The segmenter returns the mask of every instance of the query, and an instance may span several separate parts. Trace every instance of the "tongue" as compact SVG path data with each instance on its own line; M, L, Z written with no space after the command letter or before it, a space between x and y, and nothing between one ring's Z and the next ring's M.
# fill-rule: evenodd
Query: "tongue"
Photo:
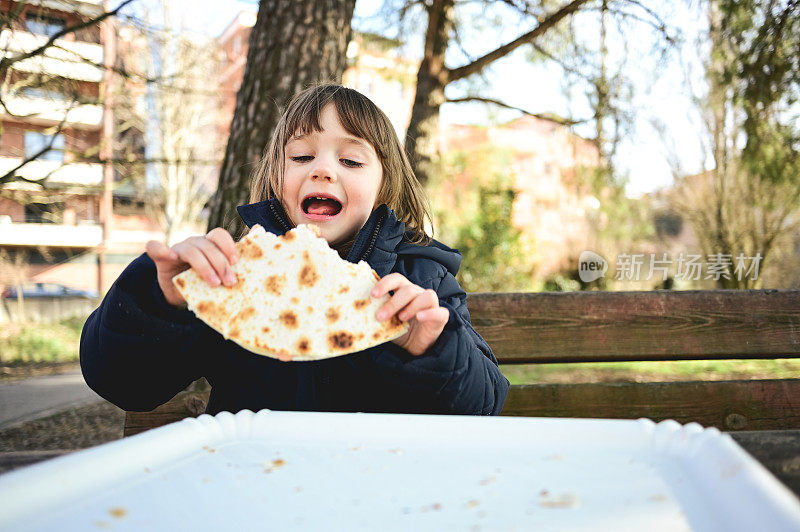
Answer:
M324 215L332 216L338 213L339 207L337 203L331 200L313 200L309 203L307 211L309 214Z

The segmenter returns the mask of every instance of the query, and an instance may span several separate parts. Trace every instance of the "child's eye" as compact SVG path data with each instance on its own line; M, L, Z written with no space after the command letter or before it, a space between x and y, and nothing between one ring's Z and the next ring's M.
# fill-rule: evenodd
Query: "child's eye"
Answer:
M314 158L311 156L298 156L294 157L290 157L291 160L295 162L305 162L309 161Z
M362 163L348 159L341 159L341 162L346 166L354 168L362 167L364 163Z

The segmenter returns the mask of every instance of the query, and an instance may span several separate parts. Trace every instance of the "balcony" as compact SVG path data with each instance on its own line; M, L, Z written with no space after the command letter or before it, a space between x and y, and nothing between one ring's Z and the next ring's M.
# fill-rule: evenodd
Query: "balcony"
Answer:
M64 0L38 0L34 2L28 0L24 3L32 3L40 7L62 11L67 10L81 15L87 17L98 17L104 12L103 5L103 0L71 0L66 7Z
M36 246L57 247L90 248L99 245L102 241L102 226L98 224L67 225L39 223L12 223L7 216L0 216L0 246Z
M65 163L57 161L35 160L28 163L19 170L17 174L27 179L37 180L48 176L48 184L55 185L99 186L103 180L103 165L95 163ZM7 173L19 165L23 159L12 157L0 157L0 175ZM10 187L17 188L27 188L25 183L12 183ZM35 185L27 185L33 187L38 190Z
M0 109L0 116L7 116L21 118L31 122L39 122L46 126L62 122L71 102L61 99L30 98L25 96L15 96L4 99L9 112L5 114L4 109ZM103 109L101 105L87 104L77 106L69 111L66 118L66 124L76 127L97 127L101 125L103 116Z
M18 71L32 73L45 72L49 75L90 82L101 82L104 72L93 64L103 64L103 45L80 41L67 41L63 39L57 39L52 47L47 48L43 54L15 63L13 68ZM4 55L8 57L34 50L46 43L49 37L22 31L5 29L0 34L0 49L4 50Z

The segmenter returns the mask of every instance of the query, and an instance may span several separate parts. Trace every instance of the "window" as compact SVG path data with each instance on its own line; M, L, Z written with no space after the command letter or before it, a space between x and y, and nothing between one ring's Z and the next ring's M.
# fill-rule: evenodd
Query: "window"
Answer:
M30 157L36 154L49 145L52 137L51 135L46 135L40 132L32 131L26 131L24 139L26 157ZM38 157L39 160L43 160L63 162L64 160L65 139L63 134L56 134L50 150Z
M64 204L60 202L55 203L30 203L25 205L25 223L62 223Z
M50 17L32 13L26 14L25 21L27 30L33 33L43 35L50 37L62 31L65 27L65 20L58 18Z
M57 88L47 87L25 87L20 92L21 95L31 99L43 99L55 101L66 101L67 97L65 93Z

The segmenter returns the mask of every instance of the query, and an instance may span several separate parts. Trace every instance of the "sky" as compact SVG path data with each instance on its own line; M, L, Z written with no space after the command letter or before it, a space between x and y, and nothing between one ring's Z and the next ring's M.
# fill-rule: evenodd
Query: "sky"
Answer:
M701 172L704 161L698 135L697 120L685 88L685 73L678 61L673 60L654 74L651 68L630 68L637 106L641 111L637 116L632 134L620 145L617 160L618 169L628 178L627 194L633 198L671 184L673 172L670 160L677 160L685 172ZM555 112L566 116L571 109L562 89L560 68L552 65L533 66L527 61L522 47L509 56L496 62L486 74L491 83L482 93L533 112ZM174 9L184 11L186 28L213 36L220 35L241 9L256 12L258 0L169 0ZM479 104L445 104L440 111L443 122L481 124L493 119L502 121L516 118L520 113ZM487 28L480 28L471 34L462 35L468 49L475 55L514 36L500 35ZM353 26L357 29L369 30L381 0L357 0ZM699 17L681 4L672 14L672 21L690 36L699 30ZM651 60L647 55L647 31L641 26L632 40L641 44L632 51L632 64L644 64ZM697 65L698 57L697 49L690 41L673 57L682 56L685 63ZM421 35L416 42L409 42L407 48L410 54L418 54L421 47ZM456 96L460 87L448 87L448 96ZM592 131L581 131L579 126L576 132L591 137ZM654 121L663 124L663 129L658 130L652 126ZM572 106L575 116L581 115L581 108ZM615 48L614 40L610 38L610 49ZM469 46L478 40L478 46Z

